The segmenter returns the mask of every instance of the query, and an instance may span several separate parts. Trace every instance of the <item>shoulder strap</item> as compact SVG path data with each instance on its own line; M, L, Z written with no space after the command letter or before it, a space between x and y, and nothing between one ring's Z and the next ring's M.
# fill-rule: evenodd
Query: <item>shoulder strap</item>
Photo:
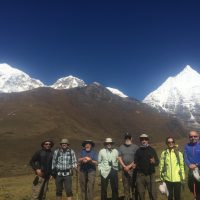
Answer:
M58 158L60 155L60 148L59 148L55 159L55 163L57 166L58 162Z
M178 149L174 149L174 152L176 156L179 167L181 166L180 161L179 151L180 152ZM180 174L181 181L183 181L183 177L182 172L180 167L179 175Z
M72 167L72 151L70 147L69 151L70 149L70 164Z
M162 172L163 170L163 173L166 173L166 160L167 154L167 150L165 150L164 153L164 164Z

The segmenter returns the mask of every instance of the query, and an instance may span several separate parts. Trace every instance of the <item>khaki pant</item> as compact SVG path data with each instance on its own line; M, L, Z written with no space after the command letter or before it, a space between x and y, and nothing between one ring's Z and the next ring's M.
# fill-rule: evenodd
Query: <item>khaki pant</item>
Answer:
M147 188L149 195L149 199L151 200L155 200L157 199L156 184L155 180L155 176L154 174L150 175L147 175L147 176L141 173L138 173L137 176L136 183L140 198L140 200L145 200L145 188Z
M134 170L133 169L130 173L130 174L124 171L122 171L122 179L124 190L124 200L130 200L130 199L134 200L138 200L138 193L136 187L136 178L137 172Z
M88 172L84 172L80 171L80 176L79 174L80 179L80 183L81 195L81 200L93 200L94 194L94 188L96 173L96 171L92 171L87 173Z
M37 176L36 176L33 182L32 191L32 193L31 200L44 200L46 197L46 193L48 189L48 185L49 179L45 179L41 177Z

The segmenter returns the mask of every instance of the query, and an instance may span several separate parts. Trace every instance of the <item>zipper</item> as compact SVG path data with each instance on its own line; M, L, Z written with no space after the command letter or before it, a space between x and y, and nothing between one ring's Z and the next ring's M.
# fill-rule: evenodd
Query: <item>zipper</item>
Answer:
M170 169L171 173L171 182L172 180L172 168L171 155L171 150L170 152L170 167L171 171Z

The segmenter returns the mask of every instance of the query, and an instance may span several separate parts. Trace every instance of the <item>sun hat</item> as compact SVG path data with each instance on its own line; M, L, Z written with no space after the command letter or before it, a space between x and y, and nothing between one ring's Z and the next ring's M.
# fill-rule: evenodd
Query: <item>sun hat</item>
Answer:
M143 138L148 138L150 137L146 134L142 134L138 137Z
M67 139L61 139L60 144L69 144L69 140Z
M168 196L169 196L169 191L168 190L165 182L164 182L160 185L159 186L159 190L161 193L162 194Z
M86 140L82 142L82 146L85 147L86 144L91 144L92 148L93 146L94 148L95 144L92 140Z
M104 142L105 144L108 143L114 143L112 140L112 138L106 138Z
M42 148L46 142L47 142L51 143L51 147L55 146L54 145L53 141L51 140L47 140L49 139L42 141L41 146Z
M193 175L195 179L199 182L200 182L200 176L198 167L196 167L193 171Z

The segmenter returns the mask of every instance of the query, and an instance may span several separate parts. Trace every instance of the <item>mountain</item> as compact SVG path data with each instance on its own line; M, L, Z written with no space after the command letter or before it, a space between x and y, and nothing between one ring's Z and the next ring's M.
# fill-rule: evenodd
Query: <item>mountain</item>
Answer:
M73 77L71 74L70 76L64 77L57 80L51 87L55 89L68 89L78 87L85 87L86 85L84 81L76 77Z
M156 108L161 111L165 111L179 118L185 125L186 123L188 127L200 129L200 74L188 65L178 74L174 77L169 77L159 88L152 92L144 98L143 102L148 104Z
M124 133L128 132L133 134L134 142L138 143L138 137L143 131L150 135L151 142L156 142L161 141L170 134L177 138L183 138L186 134L185 130L178 120L163 113L159 113L156 109L152 109L151 107L136 100L128 98L122 98L111 93L108 89L97 83L93 83L84 87L78 87L65 90L58 90L48 87L38 88L28 91L17 93L0 93L0 151L3 152L0 156L0 176L10 174L21 174L28 170L26 166L33 152L39 148L42 140L48 138L52 139L55 143L55 148L57 147L61 138L68 138L73 149L78 153L80 151L82 141L86 139L91 139L95 141L97 150L103 146L103 142L106 137L112 137L117 146L123 141Z
M44 84L40 81L36 79L31 78L30 76L23 72L4 63L5 64L0 64L0 92L8 93L15 92L19 92L33 89L34 88L40 87L44 87Z
M35 89L33 88L44 87L51 87L55 89L68 89L78 87L85 87L86 83L82 80L78 78L71 75L66 77L63 77L57 80L54 84L50 86L46 86L39 80L31 78L30 76L23 72L17 69L10 66L10 65L3 63L5 64L0 64L0 93L5 93L20 92ZM106 88L111 91L114 94L119 96L123 98L126 98L127 96L117 89L108 87Z

